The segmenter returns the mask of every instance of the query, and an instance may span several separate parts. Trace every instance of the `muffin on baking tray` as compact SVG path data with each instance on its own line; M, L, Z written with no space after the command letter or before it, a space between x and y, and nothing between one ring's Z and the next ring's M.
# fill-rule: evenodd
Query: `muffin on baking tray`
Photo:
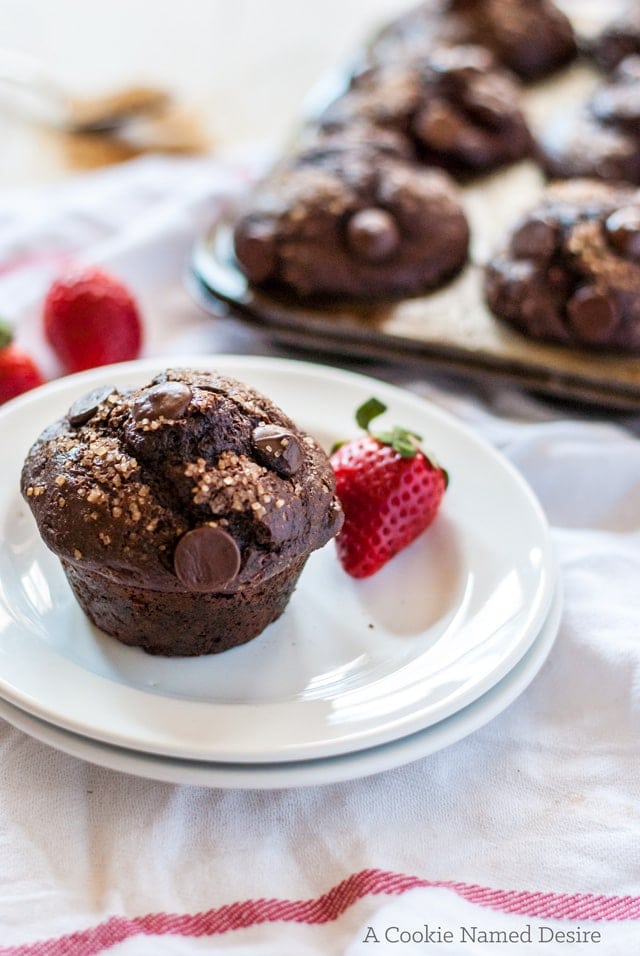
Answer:
M444 171L422 167L373 142L350 142L337 138L289 156L258 184L234 226L234 248L238 265L252 283L276 291L290 291L300 297L335 297L359 299L379 299L410 295L439 286L463 268L468 256L469 228L455 185Z
M441 47L418 59L370 67L354 75L349 89L330 103L314 121L321 130L348 135L350 126L364 120L371 126L373 138L379 130L392 130L408 139L414 153L421 162L441 166L453 174L485 172L522 158L530 152L531 137L519 103L520 89L515 77L497 65L492 53L483 46Z
M487 301L493 313L532 338L603 349L640 350L640 189L595 181L571 180L550 186L540 203L517 223L509 238L507 247L487 265L485 286Z
M613 73L594 90L586 102L580 106L571 118L565 110L551 119L539 136L539 159L548 176L554 178L595 177L610 181L624 181L640 185L640 56L629 56L620 63Z
M422 55L441 45L479 44L491 50L499 63L527 81L547 76L572 60L577 54L576 37L569 19L551 0L425 0L386 25L372 41L366 53L368 62L381 63L402 60L414 55Z
M174 369L158 375L146 386L132 389L100 388L75 401L64 417L46 429L31 448L22 469L21 488L46 545L58 556L80 605L96 626L125 643L165 656L187 656L219 652L253 639L283 613L309 554L337 534L343 522L331 467L318 442L298 428L271 400L241 382L214 372Z

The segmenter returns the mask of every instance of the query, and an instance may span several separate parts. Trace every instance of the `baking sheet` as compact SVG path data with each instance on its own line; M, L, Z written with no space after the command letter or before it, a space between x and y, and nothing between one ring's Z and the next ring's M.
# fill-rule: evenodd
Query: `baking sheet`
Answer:
M320 305L302 304L292 296L275 297L250 286L234 263L230 225L222 222L196 245L192 261L194 285L205 308L218 313L223 302L232 314L264 327L280 342L317 353L365 358L398 360L479 377L506 380L554 396L622 410L640 409L640 357L629 353L610 353L535 342L495 318L485 306L482 288L484 263L502 246L513 222L535 203L544 190L545 179L535 163L527 160L475 181L460 190L473 235L469 264L455 280L437 291L407 299L369 304L334 302ZM545 118L584 99L601 77L587 64L580 61L554 77L526 89L522 103L534 133ZM583 8L592 30L598 5L592 2ZM334 78L328 84L335 91Z

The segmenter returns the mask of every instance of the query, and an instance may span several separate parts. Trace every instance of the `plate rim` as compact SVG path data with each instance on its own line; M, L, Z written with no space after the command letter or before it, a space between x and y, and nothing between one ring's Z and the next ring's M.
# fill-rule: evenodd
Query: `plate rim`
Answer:
M105 769L172 784L234 789L270 789L330 785L367 777L397 768L432 755L461 741L499 716L525 692L535 679L548 659L559 633L563 604L562 584L559 579L547 618L529 650L504 678L472 703L432 726L389 743L336 756L272 764L247 764L183 760L106 744L48 723L9 703L0 698L0 717L36 740L61 752Z

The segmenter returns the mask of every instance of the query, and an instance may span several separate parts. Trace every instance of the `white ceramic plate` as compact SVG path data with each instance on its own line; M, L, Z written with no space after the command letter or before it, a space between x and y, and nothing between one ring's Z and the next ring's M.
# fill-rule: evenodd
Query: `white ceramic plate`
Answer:
M437 724L388 744L334 757L281 763L229 764L177 759L141 753L101 743L61 729L38 719L0 700L0 716L29 735L63 752L113 770L170 783L214 787L257 789L321 785L359 778L394 768L427 756L455 743L483 726L509 706L529 685L544 663L556 638L561 614L561 592L558 588L548 616L539 635L522 658L500 682L476 701Z
M387 420L419 432L450 473L451 483L440 514L430 529L376 576L358 583L341 571L332 543L312 556L285 615L254 641L220 655L194 659L158 659L124 646L93 628L77 606L56 558L42 544L29 511L18 492L20 466L30 444L51 420L64 413L75 398L100 384L143 384L162 367L162 361L151 360L104 368L57 381L10 403L0 416L2 447L10 450L0 478L0 696L22 710L59 727L116 746L183 759L245 763L276 762L334 756L390 742L440 722L488 692L518 663L539 633L551 605L556 576L548 529L543 513L524 480L498 453L449 415L409 393L365 377L306 363L252 357L202 356L179 359L181 367L216 367L265 391L297 421L326 445L354 433L353 410L373 393L389 406Z

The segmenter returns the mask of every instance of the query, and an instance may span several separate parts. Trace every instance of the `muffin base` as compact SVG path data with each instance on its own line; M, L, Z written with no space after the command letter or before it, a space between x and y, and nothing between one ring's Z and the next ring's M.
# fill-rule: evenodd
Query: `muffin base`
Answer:
M126 645L139 647L150 654L175 657L204 655L222 652L251 640L282 615L290 599L308 557L304 555L282 572L233 594L206 594L190 592L162 592L118 583L103 574L61 559L62 566L78 602L91 621L103 631Z

